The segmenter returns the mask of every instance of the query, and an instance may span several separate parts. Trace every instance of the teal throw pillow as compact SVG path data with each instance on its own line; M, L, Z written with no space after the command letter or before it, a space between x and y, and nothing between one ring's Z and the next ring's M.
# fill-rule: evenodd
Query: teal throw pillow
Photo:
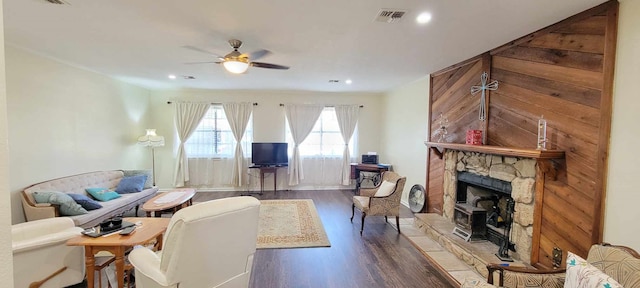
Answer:
M34 200L38 203L48 203L56 205L59 205L59 211L61 215L66 216L74 216L78 215L87 214L88 211L78 204L70 196L65 193L53 191L52 192L46 191L41 192L33 192Z
M145 183L147 179L147 175L142 174L138 175L129 177L123 177L116 188L115 191L120 194L134 193L142 191Z
M111 191L107 188L86 188L85 191L91 195L94 198L100 201L104 202L112 200L121 197L121 195L114 191Z

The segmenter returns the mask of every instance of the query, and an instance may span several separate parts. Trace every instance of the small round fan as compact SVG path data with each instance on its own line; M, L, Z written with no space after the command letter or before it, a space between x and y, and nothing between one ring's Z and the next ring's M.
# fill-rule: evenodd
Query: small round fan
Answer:
M409 206L410 210L415 213L418 213L422 211L424 207L425 203L425 190L423 186L419 184L413 185L409 193L409 200L408 198Z

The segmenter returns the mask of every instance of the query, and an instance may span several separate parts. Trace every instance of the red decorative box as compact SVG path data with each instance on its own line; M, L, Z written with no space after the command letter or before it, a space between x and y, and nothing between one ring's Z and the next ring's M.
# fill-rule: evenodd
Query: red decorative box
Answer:
M467 130L466 135L466 144L473 145L482 145L482 130Z

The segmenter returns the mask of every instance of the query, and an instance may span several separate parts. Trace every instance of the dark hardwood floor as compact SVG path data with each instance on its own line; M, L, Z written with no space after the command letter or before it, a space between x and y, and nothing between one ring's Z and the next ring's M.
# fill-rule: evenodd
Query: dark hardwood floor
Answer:
M349 190L340 190L323 191L289 191L267 192L262 195L251 195L259 199L313 199L330 241L332 247L284 249L265 249L257 250L254 260L250 287L260 288L285 287L453 287L439 274L419 251L403 236L398 234L396 230L384 221L384 217L366 217L363 236L359 234L360 222L360 214L357 210L352 224L349 220L351 213L351 199L353 192ZM241 192L200 192L193 197L195 203L226 197L239 196ZM402 216L412 217L411 212L407 209L402 209ZM396 219L390 218L390 223Z

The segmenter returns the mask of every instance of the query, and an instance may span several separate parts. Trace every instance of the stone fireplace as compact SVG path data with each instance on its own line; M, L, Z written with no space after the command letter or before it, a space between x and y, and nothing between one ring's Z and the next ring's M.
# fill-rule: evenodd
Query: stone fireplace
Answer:
M453 150L447 150L444 154L444 187L443 216L455 223L456 211L456 204L464 203L468 209L486 211L487 217L499 218L503 219L508 216L504 214L508 201L514 201L513 221L510 232L510 241L514 244L516 252L510 251L511 257L524 262L529 262L532 248L533 222L536 173L536 160L529 158L503 156L473 152ZM487 228L487 238L495 237L505 230ZM479 181L483 183L493 182L495 187L472 182ZM459 182L457 178L476 178L478 179ZM492 216L491 213L497 209L501 214ZM499 248L496 244L496 253ZM458 204L458 210L462 207Z

